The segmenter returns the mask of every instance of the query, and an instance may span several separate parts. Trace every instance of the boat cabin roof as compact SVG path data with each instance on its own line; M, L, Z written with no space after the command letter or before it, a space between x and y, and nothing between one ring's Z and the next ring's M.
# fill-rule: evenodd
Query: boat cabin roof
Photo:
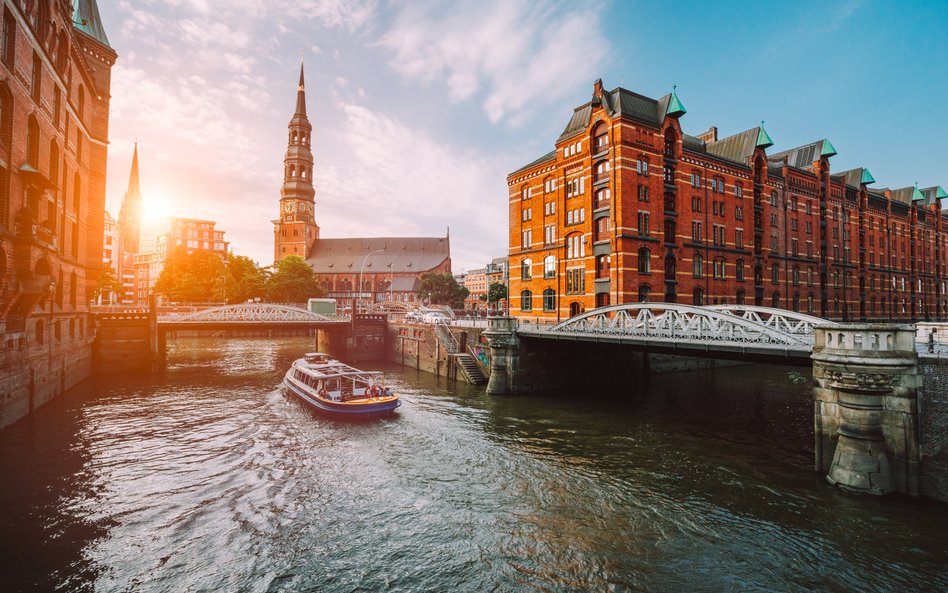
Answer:
M357 378L361 378L368 381L374 379L383 374L381 371L365 371L357 369L339 361L327 357L326 361L319 361L311 364L305 357L303 364L293 364L302 372L317 379L340 378L348 377Z

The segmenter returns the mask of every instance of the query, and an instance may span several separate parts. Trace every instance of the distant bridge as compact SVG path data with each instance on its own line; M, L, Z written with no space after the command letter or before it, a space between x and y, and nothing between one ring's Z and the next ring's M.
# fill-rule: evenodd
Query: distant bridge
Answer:
M814 326L837 325L820 318L781 309L751 306L723 305L702 307L668 303L636 303L602 307L571 318L554 326L522 325L516 330L519 337L621 344L642 351L700 357L789 362L797 364L809 364L814 340Z
M158 317L157 322L160 330L213 329L327 329L343 326L352 322L349 317L330 317L312 312L297 306L266 303L242 303L238 304L216 307L185 314L167 314Z

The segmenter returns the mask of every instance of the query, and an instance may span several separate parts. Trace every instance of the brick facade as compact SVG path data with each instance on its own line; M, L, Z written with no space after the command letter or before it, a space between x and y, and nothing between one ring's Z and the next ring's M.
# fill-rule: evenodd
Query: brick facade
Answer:
M948 247L940 201L947 196L942 188L873 189L868 169L832 172L830 161L837 151L824 139L780 153L767 154L772 143L762 125L720 140L715 127L695 137L682 132L680 119L686 112L674 92L656 100L619 88L609 92L597 81L591 101L577 108L552 152L508 176L511 314L555 321L606 304L649 301L694 304L738 303L786 308L838 320L931 319L948 317L945 258Z
M0 427L11 423L89 374L92 331L87 310L102 266L105 188L111 68L117 58L102 30L94 0L39 2L2 2L3 23L0 32L0 288L0 342L4 348L0 361Z

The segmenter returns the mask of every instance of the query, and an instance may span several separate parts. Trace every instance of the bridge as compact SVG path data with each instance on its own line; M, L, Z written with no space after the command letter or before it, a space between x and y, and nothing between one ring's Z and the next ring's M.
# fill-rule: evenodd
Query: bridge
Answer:
M166 314L157 317L158 331L169 331L192 329L212 329L216 330L237 329L328 329L341 327L351 323L351 317L331 317L311 312L306 309L296 306L270 303L243 303L233 305L219 306L185 314Z
M638 351L695 357L748 360L809 365L813 346L815 327L838 325L821 318L785 310L764 307L735 305L695 306L667 303L636 303L602 307L571 318L554 326L522 325L517 328L517 336L524 338L617 344Z

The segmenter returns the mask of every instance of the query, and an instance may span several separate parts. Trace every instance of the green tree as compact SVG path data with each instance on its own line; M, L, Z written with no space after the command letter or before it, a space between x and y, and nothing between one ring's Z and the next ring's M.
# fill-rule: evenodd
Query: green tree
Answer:
M112 302L112 295L121 292L122 287L115 274L115 271L110 264L109 266L103 268L99 276L94 293L94 297L97 301L100 296L107 296L110 303Z
M275 302L292 303L303 303L309 298L316 298L324 296L325 292L318 284L314 272L308 263L301 257L297 255L290 255L281 259L276 265L276 269L265 282L268 299Z
M230 254L227 265L226 289L225 300L231 303L240 303L252 299L265 297L265 285L267 276L264 270L260 268L256 262L247 256Z
M496 282L492 282L488 288L487 297L488 304L493 304L505 299L507 299L507 287L502 283Z
M420 278L420 283L416 293L420 299L427 300L432 304L446 304L456 309L463 308L464 300L469 294L469 290L458 283L450 273L425 273Z
M204 252L187 253L186 249L180 248L171 253L166 259L164 267L155 284L153 291L172 301L181 302L208 302L214 300L223 300L228 285L225 267L220 257L212 253Z

